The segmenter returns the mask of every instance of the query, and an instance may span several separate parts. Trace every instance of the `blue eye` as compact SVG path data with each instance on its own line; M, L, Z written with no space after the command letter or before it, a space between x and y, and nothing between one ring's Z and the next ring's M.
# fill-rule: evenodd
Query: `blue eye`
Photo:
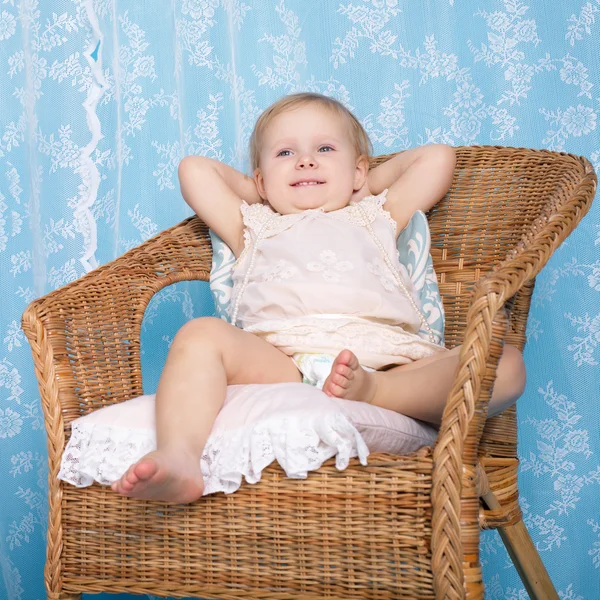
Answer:
M318 150L320 151L326 149L333 150L333 147L332 147L328 145L322 147Z
M287 150L284 150L280 151L277 155L277 156L281 156L285 154L283 153L291 153L291 151Z

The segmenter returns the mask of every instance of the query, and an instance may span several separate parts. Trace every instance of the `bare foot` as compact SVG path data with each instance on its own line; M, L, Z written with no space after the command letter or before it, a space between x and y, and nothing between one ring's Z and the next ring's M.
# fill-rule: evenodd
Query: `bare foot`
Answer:
M111 484L111 488L116 492L126 496L163 501L173 503L189 503L201 497L204 489L204 485L200 469L199 460L191 456L169 454L163 451L154 451L141 458L136 464L132 465L122 477Z
M345 399L361 401L371 403L375 395L376 389L376 380L374 373L366 371L361 367L355 354L345 348L336 358L332 366L331 371L324 384L322 389L327 395Z

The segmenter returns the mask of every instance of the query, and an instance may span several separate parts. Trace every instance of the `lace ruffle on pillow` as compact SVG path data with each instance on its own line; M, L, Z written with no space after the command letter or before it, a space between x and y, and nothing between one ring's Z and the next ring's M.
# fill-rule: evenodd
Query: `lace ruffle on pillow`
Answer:
M229 386L225 403L216 420L202 455L200 463L205 485L204 495L217 492L232 493L240 487L243 477L250 483L259 482L263 469L276 460L290 478L305 478L308 472L319 468L324 461L335 456L337 468L341 470L347 467L350 458L358 456L365 465L369 451L360 434L340 407L320 391L304 384L284 383L284 384ZM102 484L109 484L120 477L128 467L156 447L154 412L154 395L148 395L102 409L73 421L71 437L63 454L59 478L78 487L85 487L96 481Z

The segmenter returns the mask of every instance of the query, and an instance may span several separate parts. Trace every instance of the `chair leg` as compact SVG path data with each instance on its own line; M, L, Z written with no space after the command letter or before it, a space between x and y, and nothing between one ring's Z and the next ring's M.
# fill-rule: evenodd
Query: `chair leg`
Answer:
M519 520L516 524L498 528L499 533L523 583L527 592L532 600L560 600L546 569L523 521ZM488 491L481 497L490 510L500 509L501 505L492 492Z

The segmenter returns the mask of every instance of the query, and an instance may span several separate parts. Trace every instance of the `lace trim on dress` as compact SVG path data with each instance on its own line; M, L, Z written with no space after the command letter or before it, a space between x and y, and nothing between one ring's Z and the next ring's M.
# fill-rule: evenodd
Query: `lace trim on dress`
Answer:
M274 212L269 206L261 203L248 204L246 201L242 201L240 208L244 225L249 228L255 233L257 233Z
M382 216L389 224L392 228L394 236L396 235L397 224L388 211L383 208L386 198L388 190L387 187L384 191L377 195L372 195L364 197L361 201L349 205L338 210L327 213L332 218L359 226L365 226L367 223L372 224L378 216ZM365 215L368 220L365 222Z
M322 209L311 209L297 213L282 215L273 210L270 206L258 203L249 205L243 201L240 207L244 225L256 236L266 224L266 228L262 235L262 239L274 236L289 228L302 219L308 214L312 212L323 212Z
M316 212L321 212L339 220L361 226L365 225L363 213L356 208L359 204L367 216L369 223L373 223L378 216L383 216L393 229L395 236L397 224L388 211L383 208L387 198L387 188L379 194L367 196L357 203L349 205L337 210L324 213L322 208L310 209L297 213L282 215L273 210L270 206L258 203L248 205L244 200L240 207L245 228L244 233L246 248L253 239L247 235L248 228L256 236L267 223L271 220L263 234L263 238L272 237L287 229L310 214Z
M378 206L380 213L388 222L392 228L395 237L398 224L397 223L388 210L384 208L384 204L386 203L387 199L388 187L382 193L377 196L372 197L378 199Z
M390 343L399 346L408 343L420 343L423 347L439 350L440 346L424 339L415 332L408 330L397 324L389 324L350 315L305 315L307 316L277 320L263 321L245 327L246 331L257 334L268 335L282 339L286 336L294 337L303 336L317 336L320 342L330 341L332 335L343 333L348 344L352 340L361 339L362 344L371 349L381 352L388 351ZM313 352L319 352L318 345Z
M358 317L339 315L311 315L292 319L265 321L247 326L244 330L259 336L289 355L297 353L320 353L338 355L340 348L347 348L357 355L361 364L378 369L389 364L401 364L426 357L436 353L446 351L446 349L400 326L380 323Z

